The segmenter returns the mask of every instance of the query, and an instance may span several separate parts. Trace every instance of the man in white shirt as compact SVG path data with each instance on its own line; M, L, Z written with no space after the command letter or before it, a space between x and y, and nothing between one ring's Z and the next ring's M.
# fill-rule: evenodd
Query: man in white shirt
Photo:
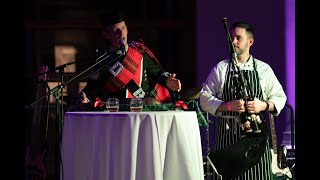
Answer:
M269 135L261 126L265 128L263 113L268 111L277 116L284 107L287 99L283 89L271 67L266 63L253 57L250 53L250 48L254 42L254 30L252 26L245 22L237 22L232 25L230 33L232 44L234 48L236 56L229 59L222 60L213 67L202 87L200 95L200 107L204 110L215 116L215 150L223 149L232 145L246 137L252 137L258 134ZM271 165L271 156L268 143L267 143L263 153L256 164L237 175L230 178L249 180L255 180L258 176L262 180L272 179Z

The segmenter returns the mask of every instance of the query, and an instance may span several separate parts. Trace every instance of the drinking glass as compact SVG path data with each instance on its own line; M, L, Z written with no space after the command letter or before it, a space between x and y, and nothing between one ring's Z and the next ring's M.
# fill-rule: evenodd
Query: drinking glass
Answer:
M133 112L141 112L143 108L144 103L142 98L132 98L130 101L130 110Z
M108 98L106 103L106 107L109 112L117 112L119 109L119 99L117 98Z

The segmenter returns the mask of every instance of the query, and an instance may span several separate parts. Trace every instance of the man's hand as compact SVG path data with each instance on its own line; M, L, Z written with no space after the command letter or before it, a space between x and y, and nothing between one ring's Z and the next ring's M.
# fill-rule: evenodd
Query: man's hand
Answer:
M85 110L83 111L90 110L92 109L90 102L90 101L87 97L85 93L84 93L82 90L81 95L78 101L79 103L79 110Z
M166 86L171 90L179 92L181 89L181 85L180 80L175 78L176 76L176 75L174 72L173 74L169 76L166 80Z
M231 111L229 110L241 113L245 112L245 101L242 99L235 99L229 102L230 103L230 107L228 107L228 110Z
M89 102L88 98L87 98L85 93L82 91L81 94L81 103L88 103Z
M248 101L246 104L246 109L247 109L249 113L259 113L259 112L264 110L266 107L266 103L264 101L260 101L260 100L256 98L255 97L253 101Z

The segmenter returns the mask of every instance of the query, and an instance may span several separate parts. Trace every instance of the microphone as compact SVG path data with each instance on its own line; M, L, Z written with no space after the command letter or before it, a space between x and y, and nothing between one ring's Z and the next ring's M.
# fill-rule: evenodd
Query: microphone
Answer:
M125 54L125 42L121 37L119 40L120 47L119 49L121 52L121 54Z
M122 31L118 28L117 27L115 34L116 32L116 36L118 40L119 46L120 46L119 49L121 52L121 54L125 54L125 44L126 44L123 38L122 37Z

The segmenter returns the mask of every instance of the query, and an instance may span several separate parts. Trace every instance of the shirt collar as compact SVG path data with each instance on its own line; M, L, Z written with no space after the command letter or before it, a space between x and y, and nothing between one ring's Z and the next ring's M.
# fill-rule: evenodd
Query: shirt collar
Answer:
M253 67L253 57L251 54L246 62L240 63L240 69Z

